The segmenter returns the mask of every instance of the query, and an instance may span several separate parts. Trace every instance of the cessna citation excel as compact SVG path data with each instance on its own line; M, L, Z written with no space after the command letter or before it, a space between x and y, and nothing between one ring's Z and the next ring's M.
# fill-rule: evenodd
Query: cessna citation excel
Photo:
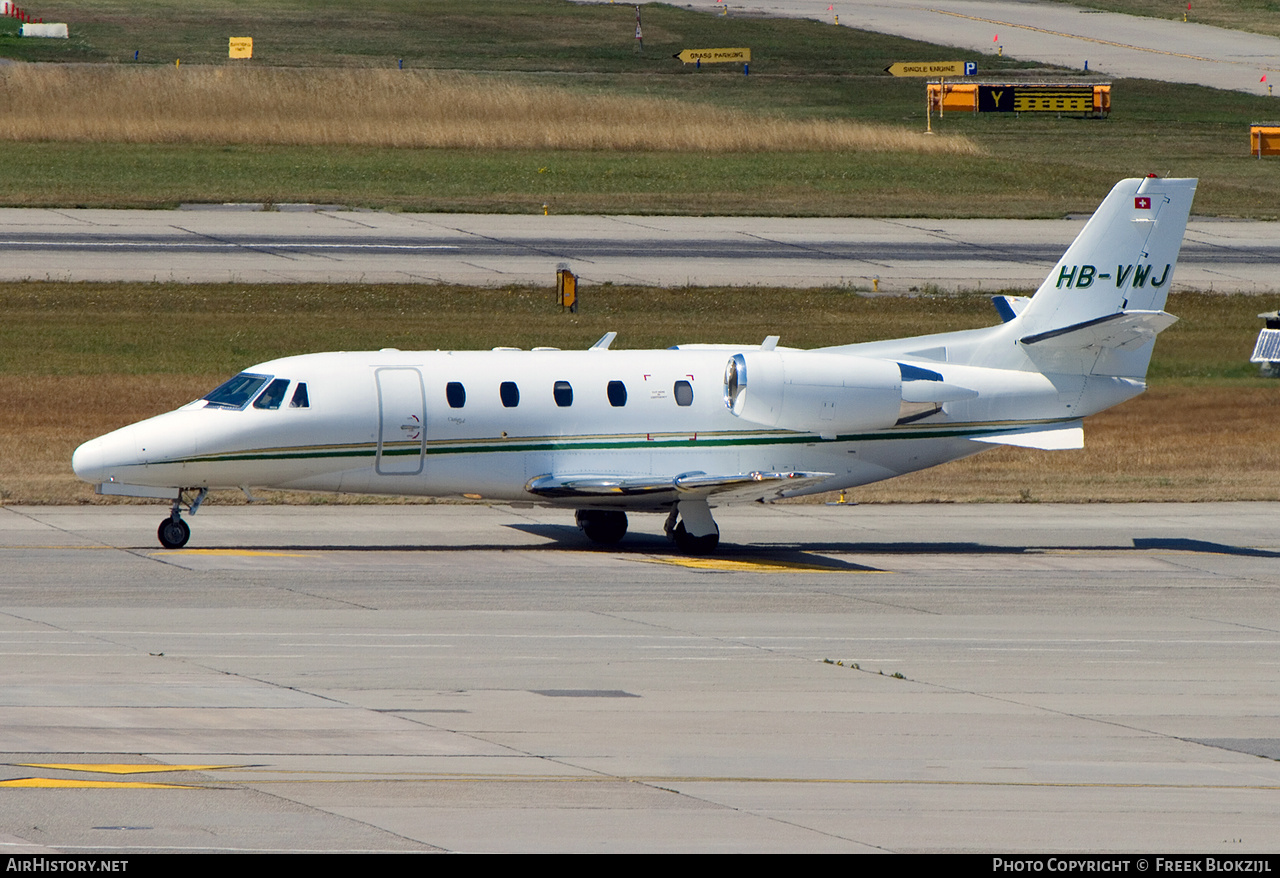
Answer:
M995 297L1003 323L989 328L807 350L779 347L775 335L756 345L690 345L650 351L610 351L611 332L588 350L399 351L321 353L277 359L254 366L193 403L87 442L74 452L73 470L102 494L168 499L173 506L157 532L164 547L183 547L191 533L181 511L194 515L211 488L261 488L398 495L458 496L571 508L584 535L599 543L616 543L627 531L627 512L665 512L667 533L683 551L710 552L719 542L713 507L851 488L971 455L996 443L1053 450L1083 445L1082 418L1141 394L1156 334L1177 320L1164 309L1197 181L1151 177L1120 181L1032 297Z

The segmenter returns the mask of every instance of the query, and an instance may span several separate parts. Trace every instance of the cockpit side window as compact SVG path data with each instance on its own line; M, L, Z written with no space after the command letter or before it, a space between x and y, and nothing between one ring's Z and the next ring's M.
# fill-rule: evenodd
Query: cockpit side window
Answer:
M256 409L273 410L278 409L283 401L290 379L282 378L276 378L268 384L267 388L258 396L253 405Z
M309 408L309 401L306 382L299 382L292 397L289 408Z
M259 375L250 373L241 373L217 388L204 397L209 407L232 409L243 409L265 383L270 380L270 376Z

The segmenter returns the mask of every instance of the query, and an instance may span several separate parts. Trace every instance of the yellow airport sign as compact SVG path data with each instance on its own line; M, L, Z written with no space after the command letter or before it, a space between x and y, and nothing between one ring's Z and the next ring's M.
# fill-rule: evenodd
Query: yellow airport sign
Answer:
M711 49L685 49L673 56L686 64L698 62L705 63L749 63L751 59L751 48L713 48Z
M251 37L231 37L229 40L229 58L235 59L242 58L247 59L252 57L253 41Z
M974 75L977 71L977 62L972 62L954 61L956 62L897 62L884 69L893 76L920 77L953 77Z

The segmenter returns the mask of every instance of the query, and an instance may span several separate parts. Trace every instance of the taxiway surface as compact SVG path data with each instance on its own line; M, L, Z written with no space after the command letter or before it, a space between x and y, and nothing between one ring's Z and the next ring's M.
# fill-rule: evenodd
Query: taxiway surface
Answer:
M375 851L1274 851L1280 834L1280 536L1280 503L969 506L780 506L719 512L725 550L713 559L689 559L669 551L656 516L632 516L634 533L611 551L588 547L565 512L481 506L204 508L187 550L165 552L153 543L160 507L0 508L0 742L0 850L22 852L242 850Z
M1029 290L1037 287L1084 225L1086 218L1043 220L827 219L419 214L303 209L272 212L231 207L178 211L35 209L0 209L0 280L235 282L438 282L468 284L553 283L557 266L567 264L588 284L842 286L896 292L933 288L944 290ZM1188 227L1174 282L1175 288L1254 293L1275 292L1280 286L1274 267L1280 260L1280 240L1275 222L1193 220Z
M1193 84L1270 95L1262 76L1280 74L1280 38L1202 25L1196 21L1197 10L1188 7L1189 22L1180 21L1182 4L1170 4L1166 18L1133 16L1057 2L1026 0L933 0L925 5L913 0L859 0L855 3L834 3L829 0L750 0L734 6L736 13L810 18L842 25L991 54L1002 52L1012 57L1074 69L1085 69L1111 77L1134 77ZM725 9L711 0L696 0L690 5L710 11ZM980 64L977 79L985 77Z

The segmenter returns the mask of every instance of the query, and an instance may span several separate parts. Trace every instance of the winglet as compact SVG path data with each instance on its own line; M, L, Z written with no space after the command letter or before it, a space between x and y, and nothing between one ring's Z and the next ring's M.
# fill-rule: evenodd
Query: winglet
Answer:
M589 350L608 350L611 344L616 338L619 333L612 331L602 336L598 341L589 348Z

